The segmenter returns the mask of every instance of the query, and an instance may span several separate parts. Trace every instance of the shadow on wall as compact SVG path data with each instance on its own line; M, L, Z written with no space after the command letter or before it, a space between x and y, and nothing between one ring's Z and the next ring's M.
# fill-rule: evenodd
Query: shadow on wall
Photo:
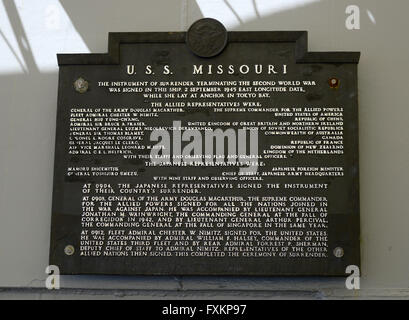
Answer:
M0 34L2 38L25 73L30 72L39 72L38 68L35 62L29 39L28 39L21 19L18 10L14 1L8 0L3 0L4 9L13 32L13 35L17 43L19 51L23 57L24 63L21 60L17 52L10 43L7 37L1 29Z
M183 13L182 1L178 0L162 1L164 0L148 0L138 1L126 0L112 1L108 0L86 1L58 0L71 19L72 23L87 45L91 52L106 52L108 32L135 32L158 31L183 31L183 17L181 20L181 12Z
M15 5L21 1L2 0L7 19L10 23L12 32L7 33L0 28L0 39L6 43L6 47L25 73L43 71L42 65L36 65L36 59L48 49L47 45L41 46L49 38L50 31L45 26L48 21L57 21L61 15L67 16L70 24L70 29L63 29L57 36L60 44L58 48L51 48L59 52L78 52L80 41L72 42L72 33L77 33L87 49L81 51L98 53L107 51L108 32L167 31L184 31L195 21L203 17L213 17L222 22L228 30L307 30L314 35L312 46L313 50L333 50L334 44L338 43L339 30L345 25L345 9L348 4L346 0L270 0L239 0L235 1L221 0L172 0L165 3L161 0L148 0L142 1L122 0L115 2L107 0L92 1L64 0L55 1L45 0L42 11L46 11L44 17L24 23L20 16L19 11L29 11L31 6L39 7L39 5L23 3ZM369 21L376 22L373 11L369 11L368 6L371 0L362 0L361 8L367 10L368 17L362 21L367 27ZM48 10L53 3L59 5L53 10ZM55 68L47 69L58 70L54 59L55 64L48 63ZM16 39L16 43L11 43L10 38ZM35 30L35 39L26 34L32 35ZM35 12L41 16L43 12ZM34 42L34 48L29 44ZM358 33L350 36L357 37ZM71 43L66 39L70 37ZM327 43L330 38L332 43ZM385 4L385 10L389 6Z

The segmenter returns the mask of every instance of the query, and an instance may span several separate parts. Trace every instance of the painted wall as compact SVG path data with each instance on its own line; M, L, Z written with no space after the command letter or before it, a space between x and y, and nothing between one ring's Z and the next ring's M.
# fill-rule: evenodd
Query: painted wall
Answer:
M296 296L309 298L409 296L409 210L406 203L409 195L409 91L407 87L409 48L406 33L409 28L409 2L405 0L187 0L82 0L15 0L1 0L0 5L0 289L0 297L71 297L79 295L122 298L179 296L190 297L252 297L275 298ZM308 278L137 277L63 277L61 286L70 289L60 294L43 291L48 257L58 71L55 53L94 52L107 52L107 34L111 31L186 31L192 22L203 17L213 17L220 21L231 31L286 30L308 30L310 51L362 51L359 68L360 140L362 267L361 291L354 293L344 289L344 279ZM345 8L353 3L361 8L361 30L349 31L345 26ZM77 291L78 287L89 290Z

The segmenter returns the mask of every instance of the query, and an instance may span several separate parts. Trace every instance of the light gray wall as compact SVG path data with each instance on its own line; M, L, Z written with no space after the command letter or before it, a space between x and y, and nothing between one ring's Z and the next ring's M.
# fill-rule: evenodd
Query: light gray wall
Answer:
M2 0L5 11L0 14L0 169L0 289L0 297L23 297L52 298L79 296L78 288L87 288L83 297L151 297L237 297L244 298L259 297L268 298L293 297L321 298L342 297L374 297L409 296L409 210L407 204L409 196L409 92L407 80L409 73L409 47L407 39L409 2L405 0L315 0L196 0L117 0L74 0L17 1L14 7L9 0ZM192 22L204 16L217 18L230 30L308 30L310 51L362 51L359 68L361 209L362 290L354 293L344 289L343 279L309 278L133 277L63 277L61 285L72 289L63 295L29 288L43 288L48 257L51 204L58 69L55 54L59 52L80 52L87 48L92 52L106 52L108 31L185 31ZM345 7L350 4L359 5L361 12L361 30L350 31L345 28ZM28 13L36 9L40 14ZM55 11L59 18L55 22Z

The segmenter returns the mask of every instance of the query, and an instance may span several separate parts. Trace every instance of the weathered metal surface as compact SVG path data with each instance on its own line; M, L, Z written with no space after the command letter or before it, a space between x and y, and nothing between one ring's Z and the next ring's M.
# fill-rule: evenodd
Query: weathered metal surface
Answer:
M177 33L110 33L108 54L58 54L60 70L50 256L50 263L59 266L62 274L157 274L192 275L344 275L346 266L360 264L359 225L358 118L357 85L357 65L360 53L349 52L307 53L307 32L223 32L211 21L197 22L190 30L195 34ZM188 225L178 228L173 214L172 227L143 227L140 219L141 227L87 227L82 224L86 216L87 201L109 195L96 192L96 184L108 184L114 195L120 195L118 184L153 184L156 176L171 177L221 177L223 172L239 171L224 167L150 167L140 158L131 158L113 154L74 154L69 152L71 145L79 151L82 143L73 140L72 134L74 108L81 114L103 112L102 109L126 108L145 108L146 113L153 113L153 101L178 103L216 101L238 102L242 108L244 102L256 103L256 108L278 108L277 116L272 112L215 112L214 108L181 107L182 112L163 112L157 116L143 117L143 127L170 126L177 120L184 124L191 122L238 122L232 128L236 129L267 121L296 123L295 116L283 116L284 109L301 108L300 113L308 113L311 118L315 109L332 108L342 108L342 154L332 155L286 153L285 158L263 159L265 165L258 168L259 172L271 172L284 167L342 168L343 176L285 176L263 177L262 187L237 188L240 181L232 181L233 188L202 188L197 196L276 197L327 197L328 213L325 227L298 226L266 224L266 217L259 218L263 227L230 228L226 226L203 227ZM160 230L181 230L188 234L202 230L222 232L223 240L188 240L195 253L198 247L218 246L225 256L175 256L170 249L177 246L174 242L162 249L172 256L105 256L109 232L140 230L156 232L148 242L152 245ZM146 82L153 91L162 82L193 82L193 85L181 85L182 92L199 87L196 81L224 81L237 82L236 89L248 87L254 93L254 81L280 81L315 82L314 86L291 85L292 88L304 87L304 91L271 92L268 97L257 94L254 98L236 95L230 98L192 99L188 97L152 99L140 93L108 92L112 82ZM305 231L299 242L305 241L306 231L326 232L328 238L323 246L299 245L304 253L317 247L327 249L322 257L288 256L298 240L289 240L264 246L276 251L275 256L243 256L242 248L256 248L268 231ZM321 141L317 127L309 134L296 139L290 135L266 136L260 125L259 151L270 146L289 145L291 140ZM138 176L90 176L76 174L68 168L90 172L82 168L97 168L118 167L120 172L136 172ZM245 234L235 236L247 245L237 245L239 256L229 256L226 246L228 232L242 230ZM327 189L313 188L284 188L284 184L327 185ZM203 23L205 30L212 29L214 34L199 40L196 28ZM134 251L142 245L131 245L128 240L118 252ZM95 249L83 250L81 241L95 241ZM193 68L203 64L203 74L194 74ZM78 87L72 85L81 78L87 80L86 90L82 81ZM167 196L184 196L176 191L167 191ZM280 184L280 188L267 188L265 183ZM119 119L119 126L130 127L129 122ZM146 135L141 143L146 146L152 144ZM147 150L133 151L133 155L148 154ZM249 238L251 231L261 231L260 235ZM279 257L283 247L287 248L287 255ZM263 65L263 70L258 74L255 65ZM91 256L90 252L100 252L100 256ZM269 65L274 65L274 71L269 73ZM188 46L185 39L193 39ZM243 81L250 81L250 85L244 85ZM220 86L232 90L233 86ZM230 64L234 70L229 74ZM301 210L296 216L302 218ZM208 65L213 65L210 74ZM111 83L108 87L101 82ZM146 130L139 126L137 130Z

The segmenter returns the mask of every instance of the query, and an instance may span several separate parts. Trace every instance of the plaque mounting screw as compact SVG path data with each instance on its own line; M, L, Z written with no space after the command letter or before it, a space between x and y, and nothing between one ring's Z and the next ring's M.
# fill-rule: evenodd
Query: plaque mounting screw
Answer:
M341 247L336 247L333 251L334 256L338 258L340 258L344 256L344 249Z
M64 252L65 254L70 256L73 255L75 250L73 246L72 245L68 245L64 248Z
M329 84L330 88L334 89L338 89L340 85L340 80L336 78L330 78L328 82L329 82Z
M89 85L87 81L81 77L74 82L74 87L77 92L81 93L85 93L88 89Z

